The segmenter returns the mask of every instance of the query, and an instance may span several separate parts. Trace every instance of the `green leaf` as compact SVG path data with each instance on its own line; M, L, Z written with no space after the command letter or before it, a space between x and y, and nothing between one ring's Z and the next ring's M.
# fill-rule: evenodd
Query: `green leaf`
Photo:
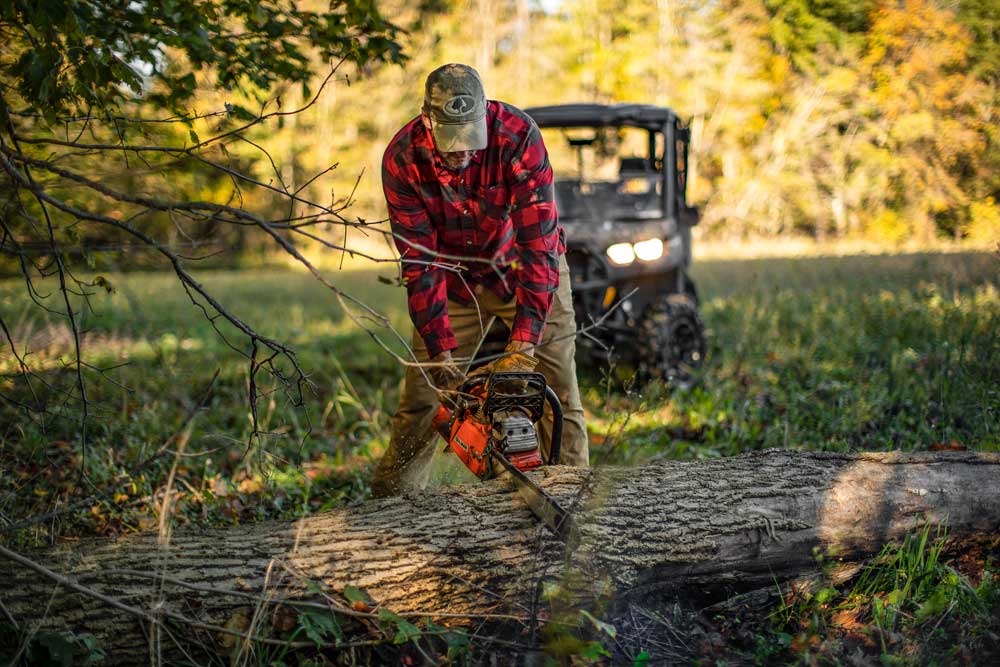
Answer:
M344 588L343 594L346 599L352 603L361 602L369 606L373 606L374 602L367 592L354 586L347 585Z
M633 662L633 667L645 667L648 665L651 655L646 651L641 651L635 658Z
M448 660L454 660L468 654L470 645L469 637L463 632L447 632L443 637L448 648L447 653Z
M611 655L601 643L596 641L591 641L584 645L580 652L581 657L592 662L596 662L603 657L611 657Z
M198 135L194 129L189 129L189 137L194 145L200 144L200 140Z
M402 644L421 637L421 631L415 625L391 611L383 608L379 613L379 620L385 622L395 625L397 632L393 640L393 644Z
M115 293L116 289L105 277L98 275L93 280L93 284L97 286L101 287L109 294Z
M298 621L300 626L310 640L318 647L328 644L331 636L338 645L343 641L343 634L333 613L316 610L308 610L299 614Z
M602 632L613 639L617 637L617 630L613 625L600 620L595 617L585 610L580 610L581 615L588 619L598 631Z
M902 657L890 654L884 653L880 657L881 664L885 667L901 667L908 663Z
M824 588L817 592L815 598L815 602L818 604L823 604L831 600L838 592L836 588Z
M83 664L88 665L101 662L106 658L106 654L100 647L95 636L86 632L85 634L79 635L77 639L83 644L87 652L83 659Z
M451 630L434 622L431 618L426 618L424 621L425 632L438 635L445 643L447 647L447 657L451 662L467 654L470 644L470 640L467 634L460 630Z
M61 633L49 632L42 632L37 635L36 640L38 646L44 648L48 653L49 659L55 664L65 667L70 667L74 661L75 646L72 637Z
M938 587L924 603L919 606L915 614L916 619L921 620L937 616L944 612L949 603L949 596L944 588Z

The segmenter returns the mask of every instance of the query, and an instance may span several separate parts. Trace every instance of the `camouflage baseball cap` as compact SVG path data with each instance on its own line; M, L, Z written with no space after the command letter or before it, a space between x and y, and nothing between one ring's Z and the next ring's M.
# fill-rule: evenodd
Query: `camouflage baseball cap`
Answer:
M438 152L451 152L484 149L487 143L486 102L482 81L475 69L463 64L452 63L442 66L430 73L426 81L423 111L431 118L431 129Z

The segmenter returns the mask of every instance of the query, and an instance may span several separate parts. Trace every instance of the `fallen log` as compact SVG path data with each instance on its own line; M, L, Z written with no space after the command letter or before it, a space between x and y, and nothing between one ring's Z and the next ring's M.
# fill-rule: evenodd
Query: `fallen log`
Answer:
M568 547L544 530L505 481L448 487L343 508L291 522L176 532L166 541L156 534L137 534L115 541L88 540L19 556L5 547L0 552L0 603L17 622L92 633L116 663L149 662L149 648L187 626L185 638L212 647L259 634L261 624L274 621L273 609L302 599L347 617L372 618L371 606L344 598L345 586L364 590L373 604L401 615L427 616L455 624L469 618L526 619L535 616L541 582L557 583L574 596L605 595L619 601L665 597L694 597L706 604L735 593L817 574L819 555L827 562L852 563L926 525L947 526L950 537L1000 532L1000 455L989 453L870 453L853 455L772 450L719 460L673 462L628 469L548 468L534 474L544 489L574 511L580 533Z

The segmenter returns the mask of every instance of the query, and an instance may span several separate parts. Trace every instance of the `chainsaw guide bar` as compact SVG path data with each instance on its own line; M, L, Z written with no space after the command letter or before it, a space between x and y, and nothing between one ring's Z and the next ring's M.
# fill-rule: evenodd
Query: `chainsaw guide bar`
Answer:
M492 456L511 474L518 492L529 508L553 533L567 543L573 542L576 531L576 525L572 515L553 498L543 491L535 482L498 452L494 451Z

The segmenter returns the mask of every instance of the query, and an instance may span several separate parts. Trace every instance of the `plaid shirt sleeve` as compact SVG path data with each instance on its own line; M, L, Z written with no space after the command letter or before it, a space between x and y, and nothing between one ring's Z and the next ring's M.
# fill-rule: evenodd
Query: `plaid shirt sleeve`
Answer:
M514 227L517 258L514 265L516 282L515 293L517 305L510 339L537 345L540 341L559 281L558 261L560 249L560 241L554 197L553 174L540 131L532 121L530 128L516 148L512 157L510 185L513 199L511 218Z
M424 340L431 357L457 348L457 342L453 333L447 311L447 288L444 270L431 264L437 259L438 235L426 209L405 178L404 170L387 151L383 159L382 182L395 244L400 254L402 276L407 288L409 313L416 329Z

